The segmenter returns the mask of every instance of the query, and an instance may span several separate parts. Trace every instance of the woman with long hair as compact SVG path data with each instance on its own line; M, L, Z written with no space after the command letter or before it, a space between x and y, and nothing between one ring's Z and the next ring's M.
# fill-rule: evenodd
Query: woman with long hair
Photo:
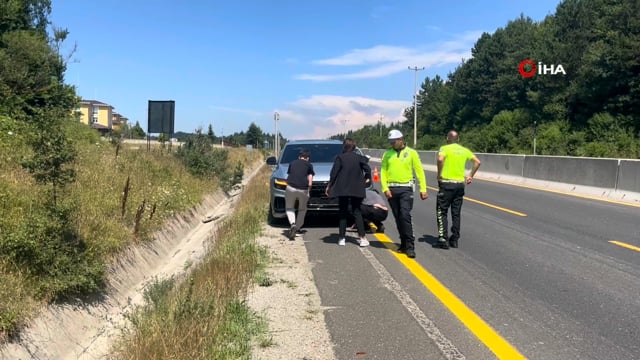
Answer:
M336 157L330 175L329 183L326 189L326 195L333 197L337 197L339 201L339 238L338 245L342 246L346 245L346 233L347 223L349 216L349 205L354 216L359 238L358 242L361 247L368 246L370 242L366 239L363 219L360 206L366 195L365 188L366 183L371 182L371 171L367 158L355 152L356 144L354 140L350 138L346 138L343 142L343 152Z

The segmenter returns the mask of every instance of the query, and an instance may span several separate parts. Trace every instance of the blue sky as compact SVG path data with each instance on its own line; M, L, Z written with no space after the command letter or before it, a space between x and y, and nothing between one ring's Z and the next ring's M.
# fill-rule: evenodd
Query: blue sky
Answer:
M414 74L407 66L425 67L418 75L418 85L427 77L438 75L444 78L465 58L470 58L470 50L482 32L492 32L523 14L538 22L554 12L559 0L518 1L500 0L485 2L467 0L451 1L329 0L321 1L285 0L185 1L147 0L53 0L52 23L70 31L66 51L77 45L77 49L68 67L65 81L76 86L80 97L106 102L133 122L138 121L146 131L148 100L172 100L176 101L175 130L189 132L212 125L217 136L247 130L252 121L265 132L274 133L274 111L280 114L278 126L283 136L290 139L321 138L382 121L386 124L401 120L403 109L411 105L414 88Z

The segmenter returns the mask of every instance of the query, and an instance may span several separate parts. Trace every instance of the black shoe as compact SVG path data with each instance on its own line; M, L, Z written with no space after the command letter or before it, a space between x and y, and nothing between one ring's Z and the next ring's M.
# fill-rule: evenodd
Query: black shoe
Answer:
M289 240L295 240L296 233L297 229L296 225L291 225L291 227L289 231L288 236Z
M406 246L402 245L400 245L397 250L398 253L402 253L406 252Z
M412 249L407 249L405 252L407 256L407 257L411 258L415 258L416 255L414 250Z
M384 225L380 225L377 230L377 233L384 233L385 229Z
M449 237L449 246L451 246L453 248L457 248L458 246L458 238L457 238L452 235L450 236Z
M444 238L439 238L438 240L438 244L440 248L445 249L449 249L449 245L446 239Z

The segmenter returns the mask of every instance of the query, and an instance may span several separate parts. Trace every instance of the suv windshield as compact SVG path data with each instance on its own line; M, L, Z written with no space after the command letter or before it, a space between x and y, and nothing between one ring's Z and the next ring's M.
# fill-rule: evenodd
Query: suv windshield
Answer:
M283 164L289 163L297 158L301 150L305 149L310 152L310 161L313 163L318 163L323 162L332 163L335 159L335 157L341 153L343 148L343 144L313 144L304 144L288 145L286 146L282 155L280 163Z

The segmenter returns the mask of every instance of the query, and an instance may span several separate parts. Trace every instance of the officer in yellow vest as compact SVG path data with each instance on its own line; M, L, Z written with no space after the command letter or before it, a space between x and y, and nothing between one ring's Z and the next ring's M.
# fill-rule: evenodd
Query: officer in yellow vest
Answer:
M427 186L424 171L417 151L407 146L404 142L402 133L397 130L391 130L388 134L388 139L392 147L383 154L381 165L380 179L381 189L387 198L394 216L401 243L398 252L404 252L410 258L415 258L414 237L411 211L413 207L415 182L414 177L414 171L419 182L420 196L422 200L427 200Z
M436 212L438 231L438 241L437 246L447 250L450 246L454 248L458 248L458 241L460 237L460 218L465 186L466 184L470 184L481 163L479 159L468 149L458 144L459 138L457 131L449 131L447 135L447 145L442 146L439 150L437 164L437 176L439 187L437 198ZM447 218L449 207L451 211L452 224L451 231L451 237L447 238L448 227ZM466 162L470 160L474 162L473 166L469 174L465 177L465 172Z

